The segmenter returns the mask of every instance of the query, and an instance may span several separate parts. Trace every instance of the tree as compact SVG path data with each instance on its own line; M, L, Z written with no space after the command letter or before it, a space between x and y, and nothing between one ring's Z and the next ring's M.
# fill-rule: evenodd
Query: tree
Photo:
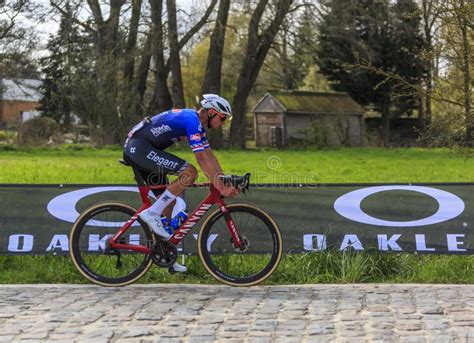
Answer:
M36 13L41 12L39 6L35 1L19 0L5 0L1 2L0 11L0 73L3 77L18 78L37 78L39 75L36 60L32 57L32 53L36 48L38 44L37 38L31 23L37 23ZM29 24L25 19L31 20Z
M394 116L400 116L404 114L410 114L419 108L419 102L420 98L418 93L413 91L412 87L405 84L421 86L426 77L427 64L422 54L426 48L424 40L422 36L419 32L421 25L421 19L418 15L418 9L416 4L412 1L407 1L401 0L390 6L389 9L392 14L392 21L390 33L393 38L395 46L400 48L394 50L389 56L394 63L390 67L394 68L395 73L404 80L404 84L394 83L393 94L392 98L394 107L393 112Z
M19 38L25 32L18 27L18 18L20 18L22 14L29 11L29 2L26 0L8 0L10 1L3 0L1 4L0 11L0 41L11 38Z
M425 131L426 125L430 125L432 114L432 96L434 84L435 72L435 63L439 56L435 49L435 39L439 26L439 21L441 13L439 4L443 1L441 0L422 0L421 5L421 14L426 52L425 56L426 60L426 75L425 80L426 93L422 95L422 101L420 113L420 117L422 128Z
M128 87L125 88L130 92L133 88L133 81L135 64L134 51L137 45L138 31L142 4L142 0L132 0L132 11L130 23L129 28L129 33L127 38L125 50L124 52L125 56L124 69L123 73L125 82Z
M151 36L153 41L152 46L152 54L155 66L154 77L155 80L153 96L148 108L148 113L161 112L170 109L172 106L172 101L167 82L168 74L165 64L165 58L164 51L165 47L163 25L162 18L163 6L162 1L149 0L151 8L152 29Z
M153 97L149 105L148 113L160 112L169 109L173 106L180 107L184 106L184 92L182 88L181 71L179 56L179 52L189 41L206 23L218 0L212 0L200 20L193 25L181 38L177 37L177 28L175 24L171 23L170 31L168 34L168 41L170 48L170 57L165 61L165 46L166 42L165 37L164 24L162 20L162 13L163 9L161 0L159 1L150 0L152 16L152 34L154 43L153 46L153 54L155 65L155 81ZM174 100L172 98L168 86L168 77L170 70L172 71ZM172 3L170 3L171 8L174 8ZM178 102L173 105L173 101ZM173 15L171 19L173 22Z
M240 148L245 148L246 142L246 105L247 99L254 85L264 61L278 31L285 17L289 11L293 0L277 0L275 11L266 27L262 29L259 28L269 0L260 0L252 14L248 28L246 53L241 67L237 84L237 90L232 103L234 117L231 124L231 144Z
M205 73L201 89L201 95L203 94L210 93L221 94L221 86L223 57L223 53L225 41L225 36L231 0L220 0L219 7L215 24L210 40L210 46L209 46ZM223 147L224 139L222 128L209 132L208 137L210 143L212 147L217 149Z
M422 13L430 20L425 26L425 30L434 43L431 48L427 48L429 56L433 57L429 66L427 80L431 75L431 82L425 92L427 112L432 108L432 122L427 126L423 137L425 142L430 144L441 145L463 144L468 146L473 144L474 118L472 107L472 72L474 57L472 52L474 40L474 2L462 0L425 0L422 4Z
M262 81L270 82L266 89L275 88L293 90L300 89L303 85L305 77L309 74L311 67L315 62L314 58L317 39L317 32L315 22L314 6L307 4L303 4L301 8L287 15L264 63L264 67L258 81L261 85ZM268 80L260 79L265 75Z
M180 108L184 108L185 106L183 86L181 70L180 55L179 50L180 52L178 37L178 30L176 14L176 5L175 0L166 0L167 5L168 21L168 31L170 50L170 57L169 59L170 63L170 67L172 75L172 93L173 103L175 107Z
M73 21L74 11L68 2L65 11L61 16L60 27L56 36L51 36L47 45L50 55L41 59L43 82L41 89L43 96L41 100L41 107L38 109L43 112L43 116L51 117L57 122L61 124L64 130L70 130L72 127L72 99L73 95L71 81L72 69L78 69L79 58L86 45L83 38L80 34L78 27Z
M121 88L122 93L120 96L124 107L128 113L123 120L126 127L130 126L138 117L142 117L141 105L146 86L146 79L143 80L144 67L147 75L149 64L150 46L145 43L142 50L137 46L138 38L138 32L142 10L142 0L132 0L131 5L132 11L124 50L123 73L123 80ZM140 54L143 58L135 75L135 69L136 61Z
M473 80L472 73L473 56L472 45L474 37L474 26L473 22L474 14L474 5L471 1L459 0L450 0L443 3L443 5L446 10L443 16L443 20L448 30L457 36L446 36L449 48L454 54L450 59L454 67L461 71L463 82L463 104L464 110L465 132L464 144L472 146L474 142L474 117L472 109L472 94L473 88L472 84Z
M71 78L75 95L73 101L73 110L85 123L89 124L98 145L122 142L127 130L144 112L153 113L169 109L173 106L184 106L183 88L181 79L180 52L190 40L206 23L218 0L211 0L210 5L206 7L204 15L196 21L188 20L193 25L186 28L187 32L180 32L181 28L177 24L187 21L179 14L174 1L168 0L166 12L163 7L163 0L145 2L141 0L91 0L83 1L61 0L52 0L51 5L57 13L66 14L68 3L78 6L80 15L72 19L82 30L82 35L91 39L93 49L88 49L86 54L79 54L83 60L87 60L89 69L84 74L82 70L73 70ZM148 83L148 74L153 70L154 80ZM171 94L168 84L170 72L173 86ZM152 96L149 98L146 91L150 83Z
M348 92L356 101L363 105L373 104L376 110L381 113L383 120L383 142L385 146L389 143L390 119L395 116L412 113L417 107L418 94L413 91L413 87L420 84L424 75L424 62L420 55L424 46L420 33L420 19L416 5L411 1L399 1L395 2L371 0L349 2L338 0L327 1L322 14L322 19L318 26L320 33L317 60L322 72L332 82L335 90Z
M225 38L223 54L223 60L221 72L220 93L230 101L236 93L239 75L238 71L241 69L246 52L243 48L247 45L248 32L247 31L249 21L251 14L237 7L237 3L234 2L228 21ZM244 6L248 6L246 2Z
M223 59L223 53L225 40L225 36L231 0L221 0L220 2L214 29L210 39L209 53L208 54L205 74L201 90L201 94L212 93L220 94L221 90L221 75Z
M89 72L82 75L82 79L75 79L81 72L74 72L75 81L74 86L74 92L82 97L76 96L74 100L76 112L85 123L89 124L95 139L96 144L100 145L121 142L127 129L122 121L123 117L129 115L128 109L124 108L128 100L121 97L121 75L123 63L123 53L125 46L120 26L123 10L126 0L111 0L107 2L96 0L88 0L84 2L76 2L80 7L87 3L86 13L90 13L90 17L85 20L74 18L74 22L83 28L87 36L92 39L92 45L94 49L89 51L89 56L81 55L85 58L90 58ZM67 7L70 1L53 0L51 4L53 8L63 14L67 13Z
M182 62L183 84L185 92L185 100L189 107L196 103L196 98L201 92L202 80L204 79L205 69L203 68L202 61L205 61L209 52L209 40L204 39L193 47L191 51L183 56Z

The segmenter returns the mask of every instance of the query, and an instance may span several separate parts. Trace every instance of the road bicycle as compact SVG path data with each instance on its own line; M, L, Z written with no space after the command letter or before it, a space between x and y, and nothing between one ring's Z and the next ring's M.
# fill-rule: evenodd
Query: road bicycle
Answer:
M104 286L125 286L138 280L149 270L153 263L160 267L170 267L176 262L178 255L177 246L208 212L216 205L217 209L206 218L200 229L197 239L198 254L205 268L214 278L223 283L234 286L249 286L257 284L268 278L278 266L282 253L282 240L279 228L269 214L254 205L246 203L234 203L226 205L223 196L212 184L207 184L211 190L208 195L170 237L167 241L157 235L139 217L139 213L151 206L150 193L153 189L163 190L167 185L151 186L139 182L139 192L143 203L138 210L124 203L112 202L99 203L90 207L81 214L73 225L70 235L70 255L75 266L81 274L92 282ZM250 173L243 176L230 175L221 177L223 182L231 185L245 192L249 188Z

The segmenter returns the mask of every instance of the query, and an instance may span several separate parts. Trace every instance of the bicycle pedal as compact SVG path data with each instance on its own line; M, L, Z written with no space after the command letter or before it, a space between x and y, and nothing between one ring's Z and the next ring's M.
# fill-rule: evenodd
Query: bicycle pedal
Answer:
M168 268L168 272L173 275L174 274L177 272L173 269L173 266L171 266Z

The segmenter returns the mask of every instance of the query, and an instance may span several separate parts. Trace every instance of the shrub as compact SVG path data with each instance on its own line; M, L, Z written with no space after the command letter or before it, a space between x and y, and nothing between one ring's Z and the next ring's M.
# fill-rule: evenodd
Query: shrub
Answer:
M29 120L23 123L18 132L18 144L21 146L43 146L60 143L60 128L58 124L52 119L47 117L38 117Z
M419 140L422 146L429 147L449 147L454 148L463 145L465 130L465 126L463 114L454 112L449 114L449 112L444 115L433 115L432 122L428 125L424 131L420 133Z
M0 131L0 141L5 141L7 137L7 135L5 131Z

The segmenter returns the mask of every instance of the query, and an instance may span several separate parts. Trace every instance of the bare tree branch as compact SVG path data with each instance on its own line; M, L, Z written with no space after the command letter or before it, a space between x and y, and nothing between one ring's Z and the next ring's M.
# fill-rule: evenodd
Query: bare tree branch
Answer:
M181 50L196 33L201 29L203 25L207 23L208 18L212 12L217 2L217 0L212 0L211 4L210 5L201 19L188 31L186 33L179 41L178 44L178 49ZM169 73L170 69L170 60L168 59L165 65L165 70L167 74Z
M72 18L71 18L74 22L75 23L80 26L84 29L89 32L95 32L96 30L87 24L81 21L74 17ZM69 14L59 5L59 3L55 1L51 1L50 3L52 7L59 11L61 14L65 15Z
M0 20L0 40L7 38L13 38L17 36L13 31L16 24L16 18L22 13L23 13L27 6L27 0L18 0L15 2L10 2L7 4L2 4L2 9L1 14L7 17L7 20Z
M186 33L179 41L178 45L180 50L182 49L193 36L193 35L201 29L204 24L206 24L208 18L213 11L215 6L217 2L217 0L212 0L212 1L202 18L188 31Z
M87 2L89 6L90 7L95 21L98 27L102 26L104 22L101 9L99 4L98 1L99 0L87 0Z
M443 94L427 94L426 90L420 85L413 84L409 82L405 79L399 75L394 73L388 72L384 70L373 66L370 63L364 64L357 63L359 64L342 64L348 68L358 68L363 69L384 77L384 79L376 86L379 87L385 83L389 81L395 81L402 85L408 89L411 89L416 92L425 96L430 95L431 99L444 102L461 107L464 107L464 103L458 102L445 97Z

